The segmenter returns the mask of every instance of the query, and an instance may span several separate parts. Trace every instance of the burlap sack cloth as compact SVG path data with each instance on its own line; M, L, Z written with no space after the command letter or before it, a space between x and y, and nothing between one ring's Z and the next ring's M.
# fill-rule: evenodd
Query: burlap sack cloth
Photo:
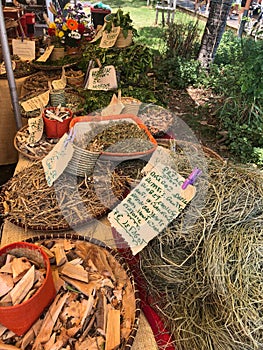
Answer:
M13 164L17 162L18 157L17 152L15 148L13 143L15 135L17 131L15 119L10 95L9 85L7 79L0 79L0 100L1 104L0 115L0 165ZM21 91L22 85L27 77L23 77L25 78L16 79L17 93L19 98Z
M159 350L157 345L151 328L146 318L141 311L140 321L138 331L133 344L132 350ZM19 227L7 221L5 221L3 225L1 241L1 246L17 241L23 240L33 236L38 236L49 232L27 230ZM87 227L80 228L77 233L86 236L93 237L106 243L109 242L114 242L110 225L106 217L105 217L100 220L93 224L93 223ZM28 160L21 155L19 155L19 160L16 169L16 173L29 166L33 163L29 160ZM68 233L74 233L74 231L68 231Z

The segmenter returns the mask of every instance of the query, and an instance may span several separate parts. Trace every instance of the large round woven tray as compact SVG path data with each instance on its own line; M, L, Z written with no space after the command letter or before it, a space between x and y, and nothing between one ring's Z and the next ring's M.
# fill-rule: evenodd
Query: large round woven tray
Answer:
M81 179L64 172L56 181L54 185L50 187L47 184L43 168L41 162L37 162L15 175L1 188L0 197L0 213L3 213L7 220L16 225L28 229L46 231L63 231L77 228L100 218L105 215L116 206L119 202L126 195L129 188L129 174L125 175L113 173L108 173L108 169L104 164L96 177L82 178Z
M73 66L77 64L76 58L72 59L71 57L72 62L69 62L63 65L58 65L56 61L54 61L54 64L43 64L35 62L32 62L30 63L33 68L41 70L46 70L46 71L62 69L63 67L65 68Z
M55 333L58 338L62 328L65 330L65 341L71 342L70 349L78 349L77 345L82 345L81 349L89 349L89 345L84 342L88 342L88 338L96 337L101 331L97 325L99 321L98 314L98 299L101 295L103 288L103 283L107 284L106 280L110 280L112 287L108 287L107 293L113 294L111 301L108 299L106 309L115 309L120 316L121 343L113 348L116 350L130 350L137 332L140 314L140 302L139 295L134 278L124 258L120 256L118 251L107 246L102 242L88 237L74 234L53 234L35 236L25 241L42 246L45 251L50 253L55 244L61 247L66 254L68 261L73 260L75 256L80 258L81 262L88 272L89 278L89 283L84 283L79 290L73 280L68 279L63 286L55 283L59 300L67 293L71 301L61 309L58 319L61 325L57 328L54 320L50 335ZM94 298L95 307L92 308L90 316L86 318L88 322L84 323L78 332L73 329L74 323L77 331L78 318L76 308L83 299L88 300ZM60 278L63 279L63 274L60 269L64 264L58 269L55 258L50 257L52 269L57 271ZM9 344L17 346L23 337L15 337L7 340ZM75 317L66 322L64 316L74 312ZM115 304L112 301L118 302L114 296L115 290L121 297L121 301ZM33 341L26 347L22 348L26 350L31 349L32 343L37 339L33 335ZM87 324L92 321L92 317L94 320L93 326L88 329ZM52 304L43 314L43 318L52 308ZM86 293L81 293L80 289L87 291L90 289L92 294ZM93 264L93 271L90 267L90 260ZM108 332L106 326L106 342ZM68 336L73 330L73 336ZM48 327L45 327L46 332Z

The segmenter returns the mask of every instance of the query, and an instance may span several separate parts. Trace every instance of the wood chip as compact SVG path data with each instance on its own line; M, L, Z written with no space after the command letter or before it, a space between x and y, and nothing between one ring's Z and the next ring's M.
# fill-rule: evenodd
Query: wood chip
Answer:
M5 295L13 288L14 284L12 276L10 275L5 274L1 273L0 276L0 297L4 296Z
M89 282L88 276L88 272L86 271L82 265L74 265L70 263L66 262L60 269L60 273L68 277L87 283Z
M117 347L120 343L120 310L114 309L110 309L109 311L108 309L107 322L106 341L105 350L111 350L117 348Z
M23 277L15 286L10 292L10 294L12 301L13 305L16 305L20 303L24 298L30 290L32 288L35 278L35 267L33 264L31 267Z

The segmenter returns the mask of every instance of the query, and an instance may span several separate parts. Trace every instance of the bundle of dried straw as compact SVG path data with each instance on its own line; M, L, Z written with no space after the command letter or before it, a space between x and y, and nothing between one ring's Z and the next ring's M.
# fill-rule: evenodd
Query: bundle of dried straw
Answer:
M196 205L192 204L163 232L148 245L141 253L141 269L147 281L152 305L163 318L174 338L177 350L242 350L263 349L263 277L262 273L263 261L263 174L258 170L211 160L208 165L208 177L198 180L197 193L205 193L203 207L200 209L200 200ZM185 165L184 157L178 160L178 166L183 174L189 172Z

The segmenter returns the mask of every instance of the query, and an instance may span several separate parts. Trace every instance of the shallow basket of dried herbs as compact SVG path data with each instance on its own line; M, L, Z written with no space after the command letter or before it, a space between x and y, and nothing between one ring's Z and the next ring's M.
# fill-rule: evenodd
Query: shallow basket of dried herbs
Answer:
M154 137L160 137L165 135L172 126L175 118L174 114L170 111L160 106L152 104L141 104L138 111L137 115L143 122L147 127Z
M103 216L115 207L127 192L130 188L130 184L134 182L140 174L136 171L132 173L133 169L137 170L138 166L135 163L130 170L126 167L126 171L113 170L104 163L98 165L96 174L90 177L79 178L70 174L64 172L55 182L52 187L48 187L41 161L27 168L11 178L1 189L0 196L0 212L11 222L18 226L28 229L47 231L61 231L79 227Z
M263 281L262 272L263 256L262 252L263 238L263 176L259 169L219 161L211 158L207 163L208 178L200 177L197 189L198 200L190 205L172 224L150 243L140 254L142 271L148 283L149 301L162 318L173 336L177 350L199 349L204 350L244 350L261 349L263 345L263 323L262 319ZM192 170L184 157L178 157L178 165L181 175L185 176Z
M60 79L61 77L61 71L56 70L49 72L39 71L36 73L27 77L23 83L22 88L21 95L22 97L27 94L32 93L34 94L35 92L42 91L43 93L44 89L46 92L49 88L49 83L53 80Z
M118 254L117 250L110 248L100 241L75 234L52 234L37 236L26 240L41 247L49 257L53 272L53 277L57 293L54 301L24 336L17 336L3 329L0 338L2 342L18 348L27 350L43 348L47 349L64 348L76 350L98 349L113 350L111 349L130 350L137 332L140 313L140 302L135 282L132 274L124 259Z
M148 156L157 148L157 143L140 119L131 114L123 114L114 116L90 116L74 118L69 126L76 131L76 136L73 143L74 151L73 156L68 165L65 171L78 176L92 175L98 159L107 161L120 162L127 160L143 158Z
M48 139L44 133L39 141L33 144L29 144L28 141L29 132L28 125L26 125L20 129L16 134L14 140L14 145L18 152L20 153L27 158L31 160L36 161L43 159L52 149L55 145L57 143L58 139Z

